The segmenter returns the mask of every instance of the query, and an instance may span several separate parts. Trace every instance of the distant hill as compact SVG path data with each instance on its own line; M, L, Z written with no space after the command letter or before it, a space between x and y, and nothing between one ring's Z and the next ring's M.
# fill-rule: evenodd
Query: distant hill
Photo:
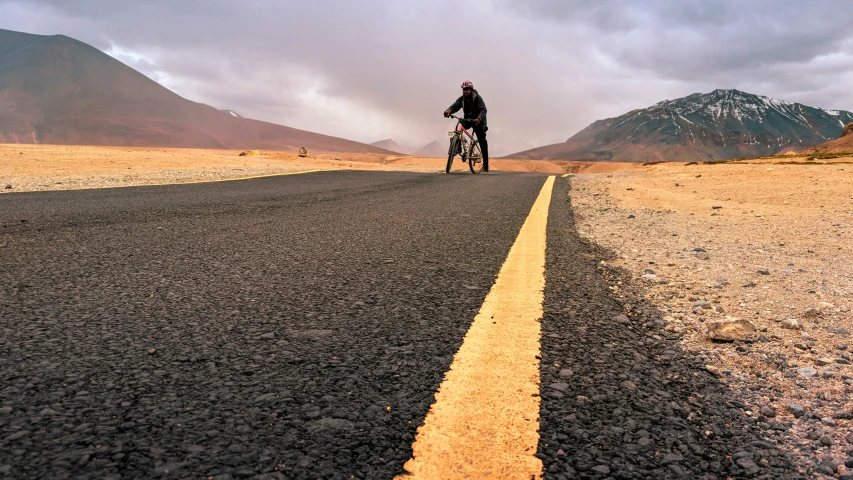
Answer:
M694 94L680 99L663 101L648 108L635 110L618 117L597 121L564 142L517 153L507 157L529 159L614 161L627 162L675 161L701 161L776 154L781 152L805 149L839 136L845 124L853 121L853 112L822 109L751 94L735 90L716 90L707 94Z
M421 157L447 157L448 153L448 145L441 144L437 141L433 141L422 147L411 154L412 156Z
M393 152L404 154L408 153L409 149L400 145L392 139L386 139L375 142L370 145L380 148Z
M845 152L853 152L853 123L847 124L838 138L815 146L807 151L807 153L822 153Z
M340 152L389 154L386 150L356 142L241 117L233 112L227 112L182 98L147 77L91 46L62 35L44 36L0 30L0 142L66 144L183 147L240 149L293 149L304 146L310 150Z

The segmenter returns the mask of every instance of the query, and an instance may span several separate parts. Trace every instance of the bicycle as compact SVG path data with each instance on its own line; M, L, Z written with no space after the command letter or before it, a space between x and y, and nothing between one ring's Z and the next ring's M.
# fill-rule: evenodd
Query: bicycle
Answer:
M478 174L482 172L483 168L483 161L482 152L478 140L467 130L473 126L464 126L474 123L470 120L461 118L451 114L449 117L457 120L457 124L454 130L449 132L450 142L446 167L446 173L450 173L453 160L456 155L460 155L463 162L468 162L470 171L474 174Z

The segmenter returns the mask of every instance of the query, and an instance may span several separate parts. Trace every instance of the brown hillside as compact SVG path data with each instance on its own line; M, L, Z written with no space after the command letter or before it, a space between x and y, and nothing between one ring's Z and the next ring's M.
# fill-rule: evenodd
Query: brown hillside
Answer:
M355 142L260 121L237 117L209 106L184 99L136 71L91 46L64 36L43 36L0 30L0 142L101 145L183 147L242 149L246 148L289 149L305 146L310 150L362 153L391 153L382 149Z
M808 151L810 152L815 153L849 152L853 152L853 121L845 126L839 138L817 145Z

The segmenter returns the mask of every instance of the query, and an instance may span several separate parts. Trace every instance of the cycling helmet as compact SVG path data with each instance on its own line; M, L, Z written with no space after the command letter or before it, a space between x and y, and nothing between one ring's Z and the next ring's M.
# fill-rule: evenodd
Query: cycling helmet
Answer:
M461 88L464 89L473 89L473 83L470 81L464 81L462 84Z

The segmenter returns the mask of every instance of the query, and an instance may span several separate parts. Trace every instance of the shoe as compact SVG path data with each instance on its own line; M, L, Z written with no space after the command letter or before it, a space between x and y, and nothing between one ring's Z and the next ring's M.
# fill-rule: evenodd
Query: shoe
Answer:
M481 173L484 174L489 174L489 171L487 170L485 170Z

